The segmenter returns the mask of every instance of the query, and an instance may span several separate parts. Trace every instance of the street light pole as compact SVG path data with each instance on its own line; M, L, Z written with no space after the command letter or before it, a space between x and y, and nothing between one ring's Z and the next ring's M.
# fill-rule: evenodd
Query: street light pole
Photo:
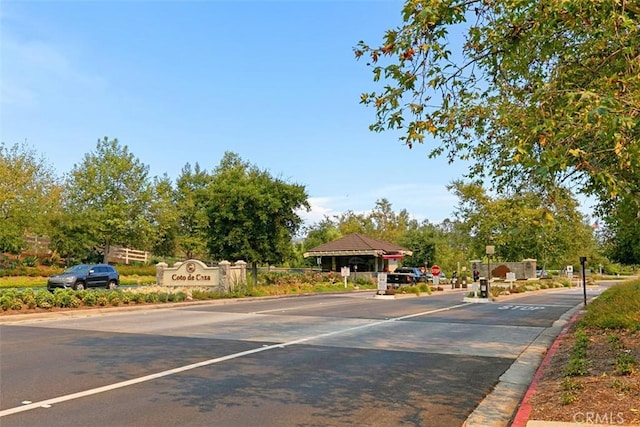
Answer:
M487 277L488 275L488 280L491 280L490 260L492 254L493 255L495 252L495 246L491 245L487 245L486 247L486 251L488 266L488 272Z

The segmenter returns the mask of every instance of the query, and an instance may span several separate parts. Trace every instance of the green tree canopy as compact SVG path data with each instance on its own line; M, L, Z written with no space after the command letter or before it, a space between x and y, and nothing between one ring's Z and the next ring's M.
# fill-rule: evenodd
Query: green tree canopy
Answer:
M183 168L176 184L176 204L178 208L178 246L181 253L188 258L201 257L207 254L207 245L209 222L207 213L208 195L208 188L211 184L212 176L200 167L197 161L193 167L188 162Z
M150 238L152 254L160 256L174 256L177 252L179 236L178 224L180 212L179 206L176 202L176 192L169 177L166 174L161 177L155 177L151 185L152 191L152 198L149 207L152 220L153 231Z
M456 181L450 187L460 200L456 208L457 226L469 237L468 248L470 257L483 258L487 244L495 246L495 257L505 261L519 261L526 258L536 258L540 264L551 264L557 267L576 262L580 256L592 256L595 246L590 228L582 214L578 210L578 203L568 190L557 190L558 196L549 208L537 192L520 192L505 196L491 197L478 185Z
M613 261L628 265L640 265L640 227L637 225L640 218L640 209L639 205L628 198L623 198L620 202L616 204L616 210L614 214L606 217L603 231L597 230L595 231L603 236L605 252Z
M49 219L60 207L60 194L62 190L59 181L50 165L31 148L25 144L16 144L8 148L4 143L0 143L0 252L20 253L25 244L25 233L46 235L48 231Z
M370 212L364 213L357 213L350 211L335 216L335 225L342 236L355 233L360 233L373 238L396 244L402 235L407 231L410 226L415 225L415 220L411 219L410 214L404 209L397 213L393 211L391 203L385 197L375 201L375 206Z
M440 234L435 226L425 221L425 222L417 226L415 225L405 232L398 240L398 244L412 251L412 255L403 259L402 264L406 266L421 267L426 265L431 266L437 261L436 256L436 242Z
M211 255L220 260L225 259L230 261L244 260L253 264L255 278L257 274L257 263L279 263L292 256L292 239L303 223L297 211L302 208L309 209L308 197L303 186L286 182L242 160L237 154L226 152L214 173L209 187L208 210L209 226L208 245Z
M104 257L106 261L109 246L114 245L130 246L140 249L150 249L152 242L153 221L151 214L152 189L148 175L148 167L142 163L129 151L127 146L121 146L117 139L110 140L106 137L97 142L95 151L85 154L82 162L74 165L67 180L65 201L68 213L77 218L81 218L86 228L86 241L104 247Z
M460 157L472 161L471 177L482 178L487 174L497 188L534 184L544 191L562 185L595 195L604 203L619 194L631 194L637 204L639 191L637 179L640 162L640 2L636 0L618 1L599 0L406 0L402 12L403 24L387 31L380 46L371 46L361 41L355 49L356 58L366 58L375 80L385 84L380 90L362 94L361 103L375 107L377 116L371 130L402 129L402 139L408 146L428 142L431 135L437 142L428 150L431 156L446 154L450 160Z

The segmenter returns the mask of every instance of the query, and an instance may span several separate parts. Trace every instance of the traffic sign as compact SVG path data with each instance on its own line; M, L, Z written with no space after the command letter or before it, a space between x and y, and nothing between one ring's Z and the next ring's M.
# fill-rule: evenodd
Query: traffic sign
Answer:
M433 276L439 276L441 272L440 267L436 265L433 265L431 268L431 272Z

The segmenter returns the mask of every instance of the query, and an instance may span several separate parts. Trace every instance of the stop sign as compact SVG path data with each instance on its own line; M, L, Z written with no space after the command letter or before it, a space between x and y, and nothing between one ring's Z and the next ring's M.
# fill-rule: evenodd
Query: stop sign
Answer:
M434 264L431 268L431 272L433 276L439 276L439 275L441 271L439 266L435 265Z

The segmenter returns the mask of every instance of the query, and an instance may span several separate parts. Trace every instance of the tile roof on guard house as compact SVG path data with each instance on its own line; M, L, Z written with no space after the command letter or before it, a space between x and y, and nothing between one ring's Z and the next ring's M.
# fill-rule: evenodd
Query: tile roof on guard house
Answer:
M321 265L323 270L334 271L340 271L340 267L355 265L357 266L358 271L382 271L388 267L388 260L397 260L412 255L412 251L400 246L365 236L355 233L333 241L325 243L309 250L302 255L306 258L315 256L321 259Z

